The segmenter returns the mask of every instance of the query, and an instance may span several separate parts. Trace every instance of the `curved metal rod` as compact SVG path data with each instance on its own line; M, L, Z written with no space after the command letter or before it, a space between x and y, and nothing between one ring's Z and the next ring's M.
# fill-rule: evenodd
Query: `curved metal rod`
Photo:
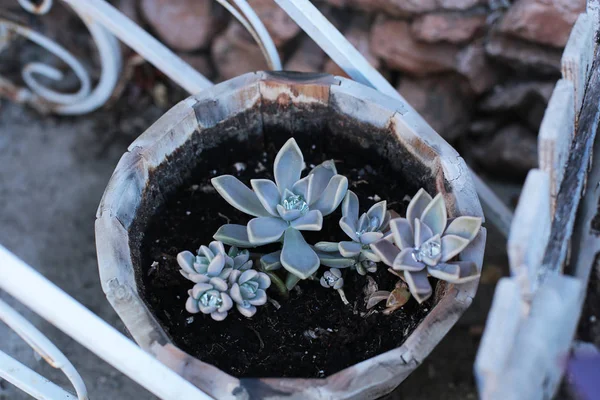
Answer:
M79 61L60 45L44 36L28 28L4 19L0 19L0 25L9 31L22 36L47 50L65 62L72 70L80 81L80 88L76 93L70 94L60 93L46 87L35 78L34 74L38 74L53 80L59 80L63 78L63 73L57 69L51 66L37 62L30 63L25 66L22 72L22 77L33 93L50 103L63 104L67 104L77 102L89 95L91 86L90 79L85 69Z
M62 352L45 336L27 320L6 303L0 299L0 320L4 321L7 325L19 335L23 340L48 362L51 366L62 370L72 384L77 394L78 400L88 400L87 388L81 377L75 368ZM31 386L37 385L32 382Z

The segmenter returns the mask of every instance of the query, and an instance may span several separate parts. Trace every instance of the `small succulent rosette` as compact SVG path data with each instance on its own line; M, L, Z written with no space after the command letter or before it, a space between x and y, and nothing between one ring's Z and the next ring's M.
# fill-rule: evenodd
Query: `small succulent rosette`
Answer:
M384 232L388 226L390 218L390 213L387 209L387 201L381 201L375 204L365 213L359 216L359 200L355 193L348 190L342 204L342 217L339 222L340 227L351 240L338 242L319 242L314 247L321 252L339 254L342 258L355 260L350 265L361 275L366 275L367 272L377 272L377 263L381 261L378 255L370 248L371 244L383 238ZM331 254L325 255L319 253L322 264L327 266L338 267L344 266L343 260L338 260Z
M323 275L320 279L320 284L325 288L331 288L335 290L339 293L340 297L345 305L350 305L343 290L344 280L342 276L342 272L337 268L331 268L327 271L325 271Z
M240 250L234 246L230 248L229 252L225 252L224 244L218 241L213 241L207 246L200 246L198 253L195 257L190 251L184 251L178 254L177 259L178 263L181 268L180 273L186 278L194 282L198 282L205 279L202 277L213 272L220 267L221 262L225 265L221 273L223 279L227 279L231 270L237 270L244 271L250 269L253 264L248 250Z
M252 247L283 241L283 246L280 256L280 263L288 271L299 279L307 279L316 272L320 265L318 256L305 240L301 231L320 231L322 227L323 217L333 212L343 200L348 186L347 178L338 174L332 160L326 161L312 169L306 177L300 178L304 165L303 154L293 138L287 141L277 154L274 164L274 172L275 182L267 179L251 179L252 190L232 175L220 176L212 179L212 184L220 195L232 206L245 213L257 217L249 221L247 226L232 224L223 225L213 237L228 244Z
M264 305L268 299L265 291L271 284L271 280L267 274L253 270L247 270L243 272L235 270L230 275L229 280L231 287L229 292L231 297L236 304L238 311L243 315L247 317L251 317L255 314L257 310L256 306Z
M462 283L476 278L480 274L475 263L466 261L453 261L458 254L467 247L480 231L481 223L481 218L466 216L462 216L448 221L445 203L440 193L434 199L422 188L414 197L409 204L406 218L395 218L390 221L391 235L372 244L371 247L381 260L395 271L401 271L404 279L408 285L411 293L419 303L429 298L432 292L432 288L428 280L428 274L436 278L453 283Z

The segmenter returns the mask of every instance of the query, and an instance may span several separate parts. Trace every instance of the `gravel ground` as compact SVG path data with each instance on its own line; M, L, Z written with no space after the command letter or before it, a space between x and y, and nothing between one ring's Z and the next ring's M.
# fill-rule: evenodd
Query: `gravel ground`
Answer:
M40 115L33 111L4 101L0 105L0 242L110 324L123 332L123 326L105 298L100 287L95 256L94 229L95 212L102 193L119 158L133 138L133 133L123 133L123 126L138 134L160 115L161 110L145 109L142 117L132 121L106 117L118 111L100 111L83 117L61 118ZM422 366L389 398L416 399L462 399L477 398L471 369L497 277L507 273L503 239L493 230L489 234L486 267L478 296L467 313ZM45 333L71 360L81 374L88 387L91 399L150 399L154 397L68 337L17 303L16 308ZM5 326L0 324L0 349L57 383L65 386L69 383L60 373L34 357L33 351ZM25 399L30 398L6 382L0 382L0 399ZM502 185L495 186L507 200L513 201L518 191L518 185ZM0 293L1 297L15 304L6 294Z

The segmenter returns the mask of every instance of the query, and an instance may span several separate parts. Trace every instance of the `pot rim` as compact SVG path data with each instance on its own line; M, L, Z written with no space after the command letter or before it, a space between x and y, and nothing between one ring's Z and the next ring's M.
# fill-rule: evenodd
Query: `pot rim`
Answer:
M107 298L137 343L198 387L217 398L362 398L382 396L397 387L427 356L456 322L472 301L478 287L479 279L463 284L447 285L439 301L401 346L356 364L325 378L302 379L294 378L236 378L177 349L141 298L134 275L134 264L129 243L129 230L134 220L152 171L197 132L209 128L241 111L250 109L261 103L278 104L323 104L366 124L391 128L405 149L434 173L438 192L442 192L451 216L467 215L483 217L483 213L465 162L453 148L432 129L408 103L392 98L354 81L330 75L281 72L257 72L243 75L210 88L175 105L131 144L117 165L99 205L95 224L97 253L101 283ZM481 271L487 230L483 226L477 237L461 254L461 259L475 262Z

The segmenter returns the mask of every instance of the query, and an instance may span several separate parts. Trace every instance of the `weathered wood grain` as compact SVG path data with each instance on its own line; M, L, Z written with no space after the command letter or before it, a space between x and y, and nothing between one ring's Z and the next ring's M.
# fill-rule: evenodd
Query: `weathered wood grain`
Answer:
M556 197L560 186L562 182L574 134L575 127L574 98L575 95L573 83L565 79L560 79L557 83L549 102L540 127L538 138L538 152L540 169L548 174L550 178L550 192L552 209L554 212L555 207Z

